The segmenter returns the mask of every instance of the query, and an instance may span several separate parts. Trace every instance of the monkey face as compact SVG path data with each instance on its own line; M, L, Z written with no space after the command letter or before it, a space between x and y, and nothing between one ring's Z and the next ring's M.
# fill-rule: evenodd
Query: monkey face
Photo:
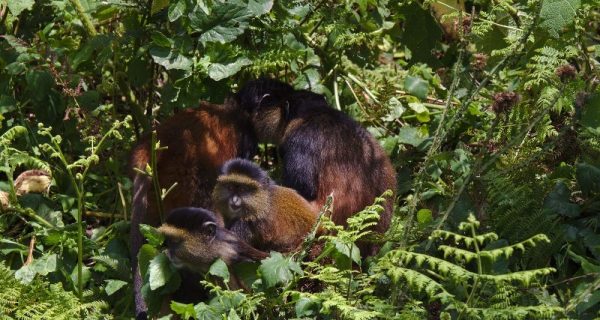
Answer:
M179 268L186 268L193 271L200 272L206 272L210 266L216 259L221 258L228 264L232 263L241 259L238 247L239 240L230 232L217 224L218 222L213 212L199 208L180 208L172 211L169 215L166 222L158 230L165 236L166 253L174 265Z
M216 209L224 218L228 223L238 219L249 219L256 215L258 208L262 208L267 200L268 196L260 183L246 176L235 174L224 175L219 177L213 193L213 199Z

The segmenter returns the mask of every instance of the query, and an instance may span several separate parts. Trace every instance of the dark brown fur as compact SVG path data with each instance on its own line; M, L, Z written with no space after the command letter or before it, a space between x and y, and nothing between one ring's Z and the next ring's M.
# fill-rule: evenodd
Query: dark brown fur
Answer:
M317 214L312 208L310 204L293 189L275 185L265 172L255 164L249 161L241 159L233 159L224 165L223 174L219 177L213 193L213 199L216 211L222 215L225 222L225 226L251 245L259 249L267 251L291 252L298 248L315 223Z
M250 157L255 153L256 147L254 135L250 129L247 116L234 102L217 105L202 103L198 109L189 109L176 114L162 123L157 129L157 136L161 147L168 148L157 153L157 169L160 187L167 189L177 182L177 186L163 200L164 212L168 212L175 208L191 206L211 208L212 204L210 196L220 169L225 161L237 157ZM137 254L143 242L139 229L140 222L156 226L161 224L156 204L156 197L149 178L139 173L134 173L132 213L131 222L131 252L134 281L134 291L136 298L136 318L145 318L145 304L141 296L141 282L137 262ZM146 137L132 150L130 167L144 170L150 161L150 137Z
M332 219L336 224L345 225L349 217L373 203L375 198L388 189L396 191L396 179L395 172L388 157L375 139L355 121L345 114L330 107L322 95L303 90L295 90L287 84L275 80L261 79L248 83L237 95L238 104L249 112L259 141L277 144L279 156L282 160L282 184L296 190L316 208L323 206L328 195L333 194L334 200ZM374 230L383 234L389 227L392 215L394 196L387 198L384 212ZM361 249L364 255L373 255L378 246L370 246L362 244Z

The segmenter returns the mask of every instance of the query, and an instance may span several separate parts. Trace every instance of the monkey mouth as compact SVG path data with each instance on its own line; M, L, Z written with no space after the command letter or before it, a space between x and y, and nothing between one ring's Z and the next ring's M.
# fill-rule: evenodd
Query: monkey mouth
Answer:
M169 259L174 267L178 269L181 269L185 267L185 266L184 262L170 251L170 250L167 249L162 252L169 258Z

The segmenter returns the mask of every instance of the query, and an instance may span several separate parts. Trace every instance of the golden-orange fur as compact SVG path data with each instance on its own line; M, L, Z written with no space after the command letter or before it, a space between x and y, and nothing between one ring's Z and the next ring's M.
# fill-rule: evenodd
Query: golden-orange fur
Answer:
M217 212L223 216L226 227L255 248L266 251L272 250L282 252L294 251L302 242L304 238L311 230L316 220L317 214L311 205L294 190L274 184L263 170L255 164L241 159L235 159L226 163L223 169L224 175L220 176L213 192L213 199ZM241 200L236 204L232 202L237 196Z

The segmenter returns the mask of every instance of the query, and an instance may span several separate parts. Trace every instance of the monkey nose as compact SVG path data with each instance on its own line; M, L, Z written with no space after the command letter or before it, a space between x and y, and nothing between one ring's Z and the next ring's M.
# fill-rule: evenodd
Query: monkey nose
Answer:
M242 204L241 198L239 196L235 195L230 198L230 206L232 210L236 211L240 209Z

